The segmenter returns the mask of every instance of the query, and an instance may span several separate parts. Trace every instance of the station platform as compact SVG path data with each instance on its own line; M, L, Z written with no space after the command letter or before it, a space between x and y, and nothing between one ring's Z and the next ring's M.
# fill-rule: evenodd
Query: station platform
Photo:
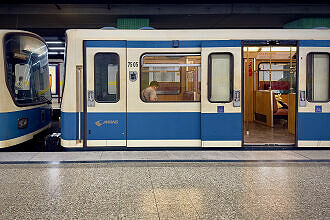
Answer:
M0 219L156 219L160 220L171 219L314 219L328 219L330 215L329 195L330 183L330 150L310 151L198 151L183 151L113 151L45 152L0 152Z
M33 163L62 162L66 163L75 162L141 162L145 161L164 162L235 162L250 162L264 161L309 162L315 161L322 162L330 161L330 150L306 150L294 151L288 150L278 151L280 150L272 151L230 151L208 150L166 150L162 151L158 150L153 151L147 150L141 151L128 150L130 151L79 151L57 152L0 152L0 163Z

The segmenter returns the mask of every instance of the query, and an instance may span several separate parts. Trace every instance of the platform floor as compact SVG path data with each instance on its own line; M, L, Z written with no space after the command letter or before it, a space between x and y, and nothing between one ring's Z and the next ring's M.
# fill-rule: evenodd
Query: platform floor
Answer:
M0 219L190 219L328 219L330 215L330 150L314 151L307 151L105 151L83 152L0 152Z
M330 150L277 150L271 151L267 150L263 151L243 151L239 150L235 151L215 150L135 150L129 150L125 151L80 151L58 152L0 152L0 163L37 163L41 162L45 163L50 162L117 162L135 161L137 162L144 161L173 162L179 161L194 162L213 161L217 162L228 161L236 162L245 161L300 161L323 160L330 160Z
M92 163L88 164L76 163L54 164L0 164L0 219L190 219L328 219L330 215L329 195L330 185L330 164L326 162L219 162L212 163L206 162L185 163L181 162L164 163L154 162L124 162L122 163Z

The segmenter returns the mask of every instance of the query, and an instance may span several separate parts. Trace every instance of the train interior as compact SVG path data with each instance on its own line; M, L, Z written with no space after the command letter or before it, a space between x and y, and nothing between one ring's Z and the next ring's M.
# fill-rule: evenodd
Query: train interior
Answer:
M160 84L157 90L158 101L162 102L175 101L200 101L200 91L201 81L200 72L201 58L200 54L164 54L159 55L155 54L148 54L143 57L142 64L141 91L146 88L147 88L151 81L156 81Z
M244 55L244 145L264 146L268 145L273 146L289 146L295 144L296 101L296 70L297 72L296 57L297 47L294 45L282 45L278 42L270 43L268 41L269 45L244 45L243 51Z

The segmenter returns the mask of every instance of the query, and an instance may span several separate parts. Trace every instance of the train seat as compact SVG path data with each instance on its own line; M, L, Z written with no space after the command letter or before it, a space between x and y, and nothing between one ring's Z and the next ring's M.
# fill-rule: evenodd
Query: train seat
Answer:
M194 99L194 93L190 91L185 91L183 94L183 100L188 100L191 101L189 100L193 101Z

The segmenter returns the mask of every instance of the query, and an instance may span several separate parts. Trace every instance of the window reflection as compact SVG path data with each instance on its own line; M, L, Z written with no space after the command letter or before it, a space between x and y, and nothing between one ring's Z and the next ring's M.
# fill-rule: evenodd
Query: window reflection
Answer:
M13 96L17 104L26 105L40 103L51 100L50 87L48 63L48 51L46 45L39 39L26 35L11 34L6 36L5 41L6 66L7 76L7 82Z

